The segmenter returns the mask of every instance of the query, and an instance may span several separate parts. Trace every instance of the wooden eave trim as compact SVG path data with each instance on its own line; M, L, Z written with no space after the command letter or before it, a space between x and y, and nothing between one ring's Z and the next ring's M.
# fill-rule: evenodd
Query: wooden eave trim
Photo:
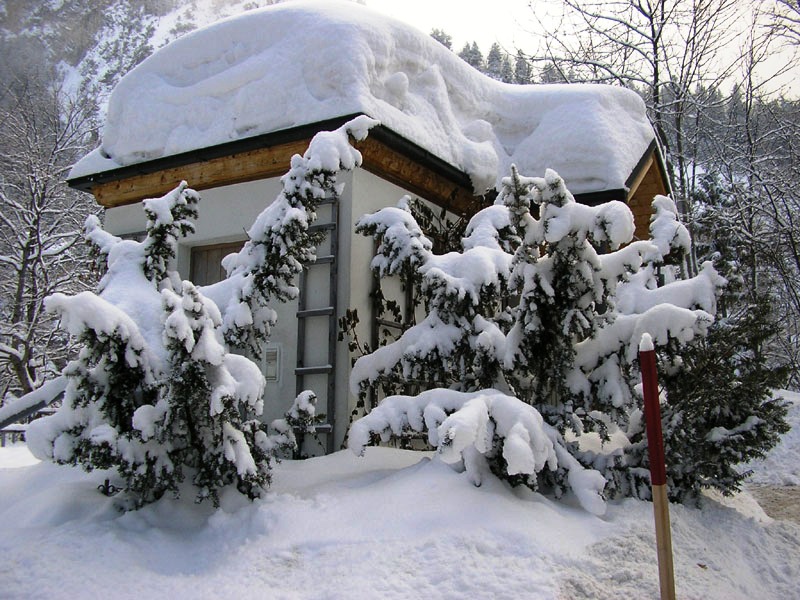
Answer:
M259 149L158 171L94 185L91 190L100 205L109 208L135 203L145 198L161 195L172 189L182 180L188 181L193 189L199 190L280 176L288 171L291 157L295 154L303 154L311 140L307 139L272 147ZM465 186L463 181L455 181L438 173L434 169L408 157L373 136L355 145L362 154L363 168L407 190L458 214L465 214L473 210L477 199L473 194L471 186Z
M134 203L146 198L160 196L177 186L183 180L188 181L192 188L198 190L279 176L286 173L291 157L295 154L304 152L308 145L308 139L240 153L186 165L169 168L158 171L94 185L91 190L99 204L107 208L115 207Z
M146 198L165 194L183 179L198 190L280 176L288 171L291 157L306 150L311 138L317 131L335 129L355 116L351 116L294 129L146 162L69 181L70 186L92 193L99 204L107 208L131 204ZM354 145L362 152L364 169L459 214L471 213L480 199L474 195L469 177L463 172L382 125L372 129L367 139Z
M431 171L455 183L472 191L473 187L470 178L465 172L443 160L439 157L403 137L387 127L380 125L371 130L367 139L377 140L401 155L425 166Z
M413 159L386 144L376 136L371 136L354 145L362 154L362 167L366 170L454 213L460 215L471 214L481 199L474 195L468 178L460 176L461 181L443 175L423 162Z
M336 129L360 114L354 114L346 116L233 141L209 147L167 156L68 180L68 186L90 193L96 185L170 169L227 157L265 148L275 147L303 140L307 142L316 133L320 131Z
M647 159L642 167L631 182L628 186L628 198L632 198L654 164L654 156L651 154Z

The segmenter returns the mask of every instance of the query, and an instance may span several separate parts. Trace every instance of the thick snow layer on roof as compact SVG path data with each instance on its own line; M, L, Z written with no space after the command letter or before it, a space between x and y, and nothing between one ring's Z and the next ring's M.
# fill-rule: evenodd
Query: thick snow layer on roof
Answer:
M654 137L641 99L634 93L617 87L594 85L515 85L500 83L479 73L425 33L355 3L298 0L248 12L191 33L160 49L121 80L111 97L101 146L73 167L71 178L345 115L362 112L470 175L478 193L496 185L514 162L523 174L540 175L547 167L557 170L574 193L621 188Z

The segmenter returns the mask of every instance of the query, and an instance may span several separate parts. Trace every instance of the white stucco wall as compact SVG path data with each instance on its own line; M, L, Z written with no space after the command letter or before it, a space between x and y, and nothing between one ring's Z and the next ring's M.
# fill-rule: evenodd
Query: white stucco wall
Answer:
M352 202L342 203L340 219L341 253L339 281L340 298L338 310L339 316L343 316L348 308L357 310L360 320L358 328L359 339L370 342L371 323L373 318L371 301L369 295L373 284L370 263L374 254L374 243L372 238L355 233L355 224L360 217L384 207L394 205L409 192L363 169L358 169L352 173ZM355 406L357 398L349 393L349 380L351 359L346 342L340 342L337 349L337 414L336 433L337 447L345 437L351 412Z

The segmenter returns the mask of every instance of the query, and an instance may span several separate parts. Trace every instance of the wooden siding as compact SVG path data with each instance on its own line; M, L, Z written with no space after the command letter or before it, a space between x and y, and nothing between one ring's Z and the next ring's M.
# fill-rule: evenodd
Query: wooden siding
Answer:
M98 203L107 208L136 203L145 198L161 196L178 185L182 180L186 180L193 189L200 190L278 176L285 174L288 170L291 157L298 153L302 154L308 147L309 140L300 140L271 147L252 150L190 164L94 185L91 190Z
M657 195L666 195L668 191L665 184L665 180L660 163L654 152L649 158L632 183L628 196L628 204L634 216L635 226L635 239L648 239L650 218L652 214L652 200Z

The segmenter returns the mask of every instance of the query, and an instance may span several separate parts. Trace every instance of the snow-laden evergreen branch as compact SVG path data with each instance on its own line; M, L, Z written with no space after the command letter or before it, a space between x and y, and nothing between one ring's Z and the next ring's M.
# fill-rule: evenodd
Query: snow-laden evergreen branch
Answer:
M293 155L289 172L280 179L284 187L276 199L259 215L248 231L248 240L240 252L227 256L223 264L228 275L224 281L201 288L202 293L215 301L222 312L224 337L229 345L248 349L256 355L260 355L261 347L276 319L276 314L269 306L272 301L286 302L297 297L298 289L294 284L305 263L315 260L315 247L324 238L324 232L315 232L310 229L316 218L316 209L322 201L335 201L341 193L343 184L338 181L339 172L351 170L361 165L361 155L350 143L350 139L363 140L377 121L361 115L336 130L315 135L303 156Z
M400 438L417 434L426 434L429 444L436 448L441 460L459 469L464 469L474 484L479 487L489 472L537 490L542 477L547 476L558 481L575 494L584 509L599 516L605 513L605 504L602 492L606 482L600 473L585 469L569 452L561 435L552 427L546 424L536 408L491 388L477 392L465 393L448 390L433 390L414 396L390 396L351 427L347 446L355 453L361 455L366 447L378 439L388 441L390 437Z
M144 247L145 253L144 275L149 279L159 283L166 278L170 261L175 259L179 238L195 232L193 220L197 218L198 213L196 205L199 200L199 195L188 187L185 181L178 186L163 198L146 200L142 202L147 220L146 228L148 232Z

